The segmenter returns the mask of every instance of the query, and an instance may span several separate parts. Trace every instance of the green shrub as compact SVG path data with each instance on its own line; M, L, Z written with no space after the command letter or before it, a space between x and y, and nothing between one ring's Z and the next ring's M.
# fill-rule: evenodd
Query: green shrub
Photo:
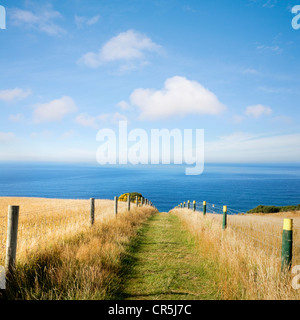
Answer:
M285 206L266 206L260 205L255 208L248 211L247 213L276 213L281 212L296 211L300 210L300 205L294 206L295 205Z
M276 213L280 211L280 208L273 206L265 206L263 209L263 213Z

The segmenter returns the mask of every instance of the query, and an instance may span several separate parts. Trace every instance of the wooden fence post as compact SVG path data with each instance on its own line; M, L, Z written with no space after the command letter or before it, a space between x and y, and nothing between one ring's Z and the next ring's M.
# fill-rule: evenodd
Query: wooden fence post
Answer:
M281 267L281 271L289 271L291 267L292 262L292 258L293 238L293 220L291 219L284 219L283 229L282 240L282 248Z
M227 227L227 206L223 206L223 220L222 227L224 231Z
M190 200L188 200L187 203L187 208L190 209Z
M138 207L139 203L138 196L136 196L136 207Z
M193 210L195 213L196 209L196 201L194 199L193 204Z
M205 200L203 203L203 214L205 217L206 213L206 208L207 204Z
M92 198L90 200L90 221L91 225L94 225L95 217L95 200L96 199Z
M6 271L8 274L12 272L15 266L16 261L17 239L18 230L19 210L19 206L9 206L8 209L8 215L7 236L7 241L6 254L5 267Z
M127 202L127 210L130 211L130 204L131 198L130 200L130 195L128 195Z
M117 217L118 211L118 197L116 197L118 196L114 197L114 213Z

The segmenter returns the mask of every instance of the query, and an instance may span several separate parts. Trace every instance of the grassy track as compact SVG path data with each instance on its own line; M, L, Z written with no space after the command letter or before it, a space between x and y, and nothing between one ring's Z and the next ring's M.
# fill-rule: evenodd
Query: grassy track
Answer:
M202 300L218 299L218 295L214 279L214 269L212 265L200 257L193 240L188 232L182 229L179 219L174 214L160 213L152 217L143 228L137 244L128 260L129 264L127 267L126 281L123 285L121 294L118 298L126 300L134 299L139 300Z

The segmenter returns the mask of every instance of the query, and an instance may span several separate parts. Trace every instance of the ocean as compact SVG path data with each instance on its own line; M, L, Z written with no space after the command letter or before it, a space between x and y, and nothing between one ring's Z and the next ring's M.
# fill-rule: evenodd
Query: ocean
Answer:
M88 164L23 163L1 163L0 165L0 196L5 197L11 196L22 197L37 197L67 199L110 199L127 192L138 192L150 200L161 211L168 211L180 203L188 200L200 202L206 201L217 206L225 205L234 210L245 212L259 205L296 205L300 203L300 164L287 165L245 164L206 164L203 174L198 176L185 176L185 166L170 165L146 166L104 166Z

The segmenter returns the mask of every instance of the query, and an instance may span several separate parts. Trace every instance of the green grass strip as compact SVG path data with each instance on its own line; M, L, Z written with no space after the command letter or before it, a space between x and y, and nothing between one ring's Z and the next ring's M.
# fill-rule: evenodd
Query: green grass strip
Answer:
M124 276L125 280L116 299L129 300L212 300L219 299L218 291L214 277L214 269L212 264L200 257L192 237L187 231L183 229L177 216L166 213L159 213L150 219L143 227L138 238L129 255L125 260Z

